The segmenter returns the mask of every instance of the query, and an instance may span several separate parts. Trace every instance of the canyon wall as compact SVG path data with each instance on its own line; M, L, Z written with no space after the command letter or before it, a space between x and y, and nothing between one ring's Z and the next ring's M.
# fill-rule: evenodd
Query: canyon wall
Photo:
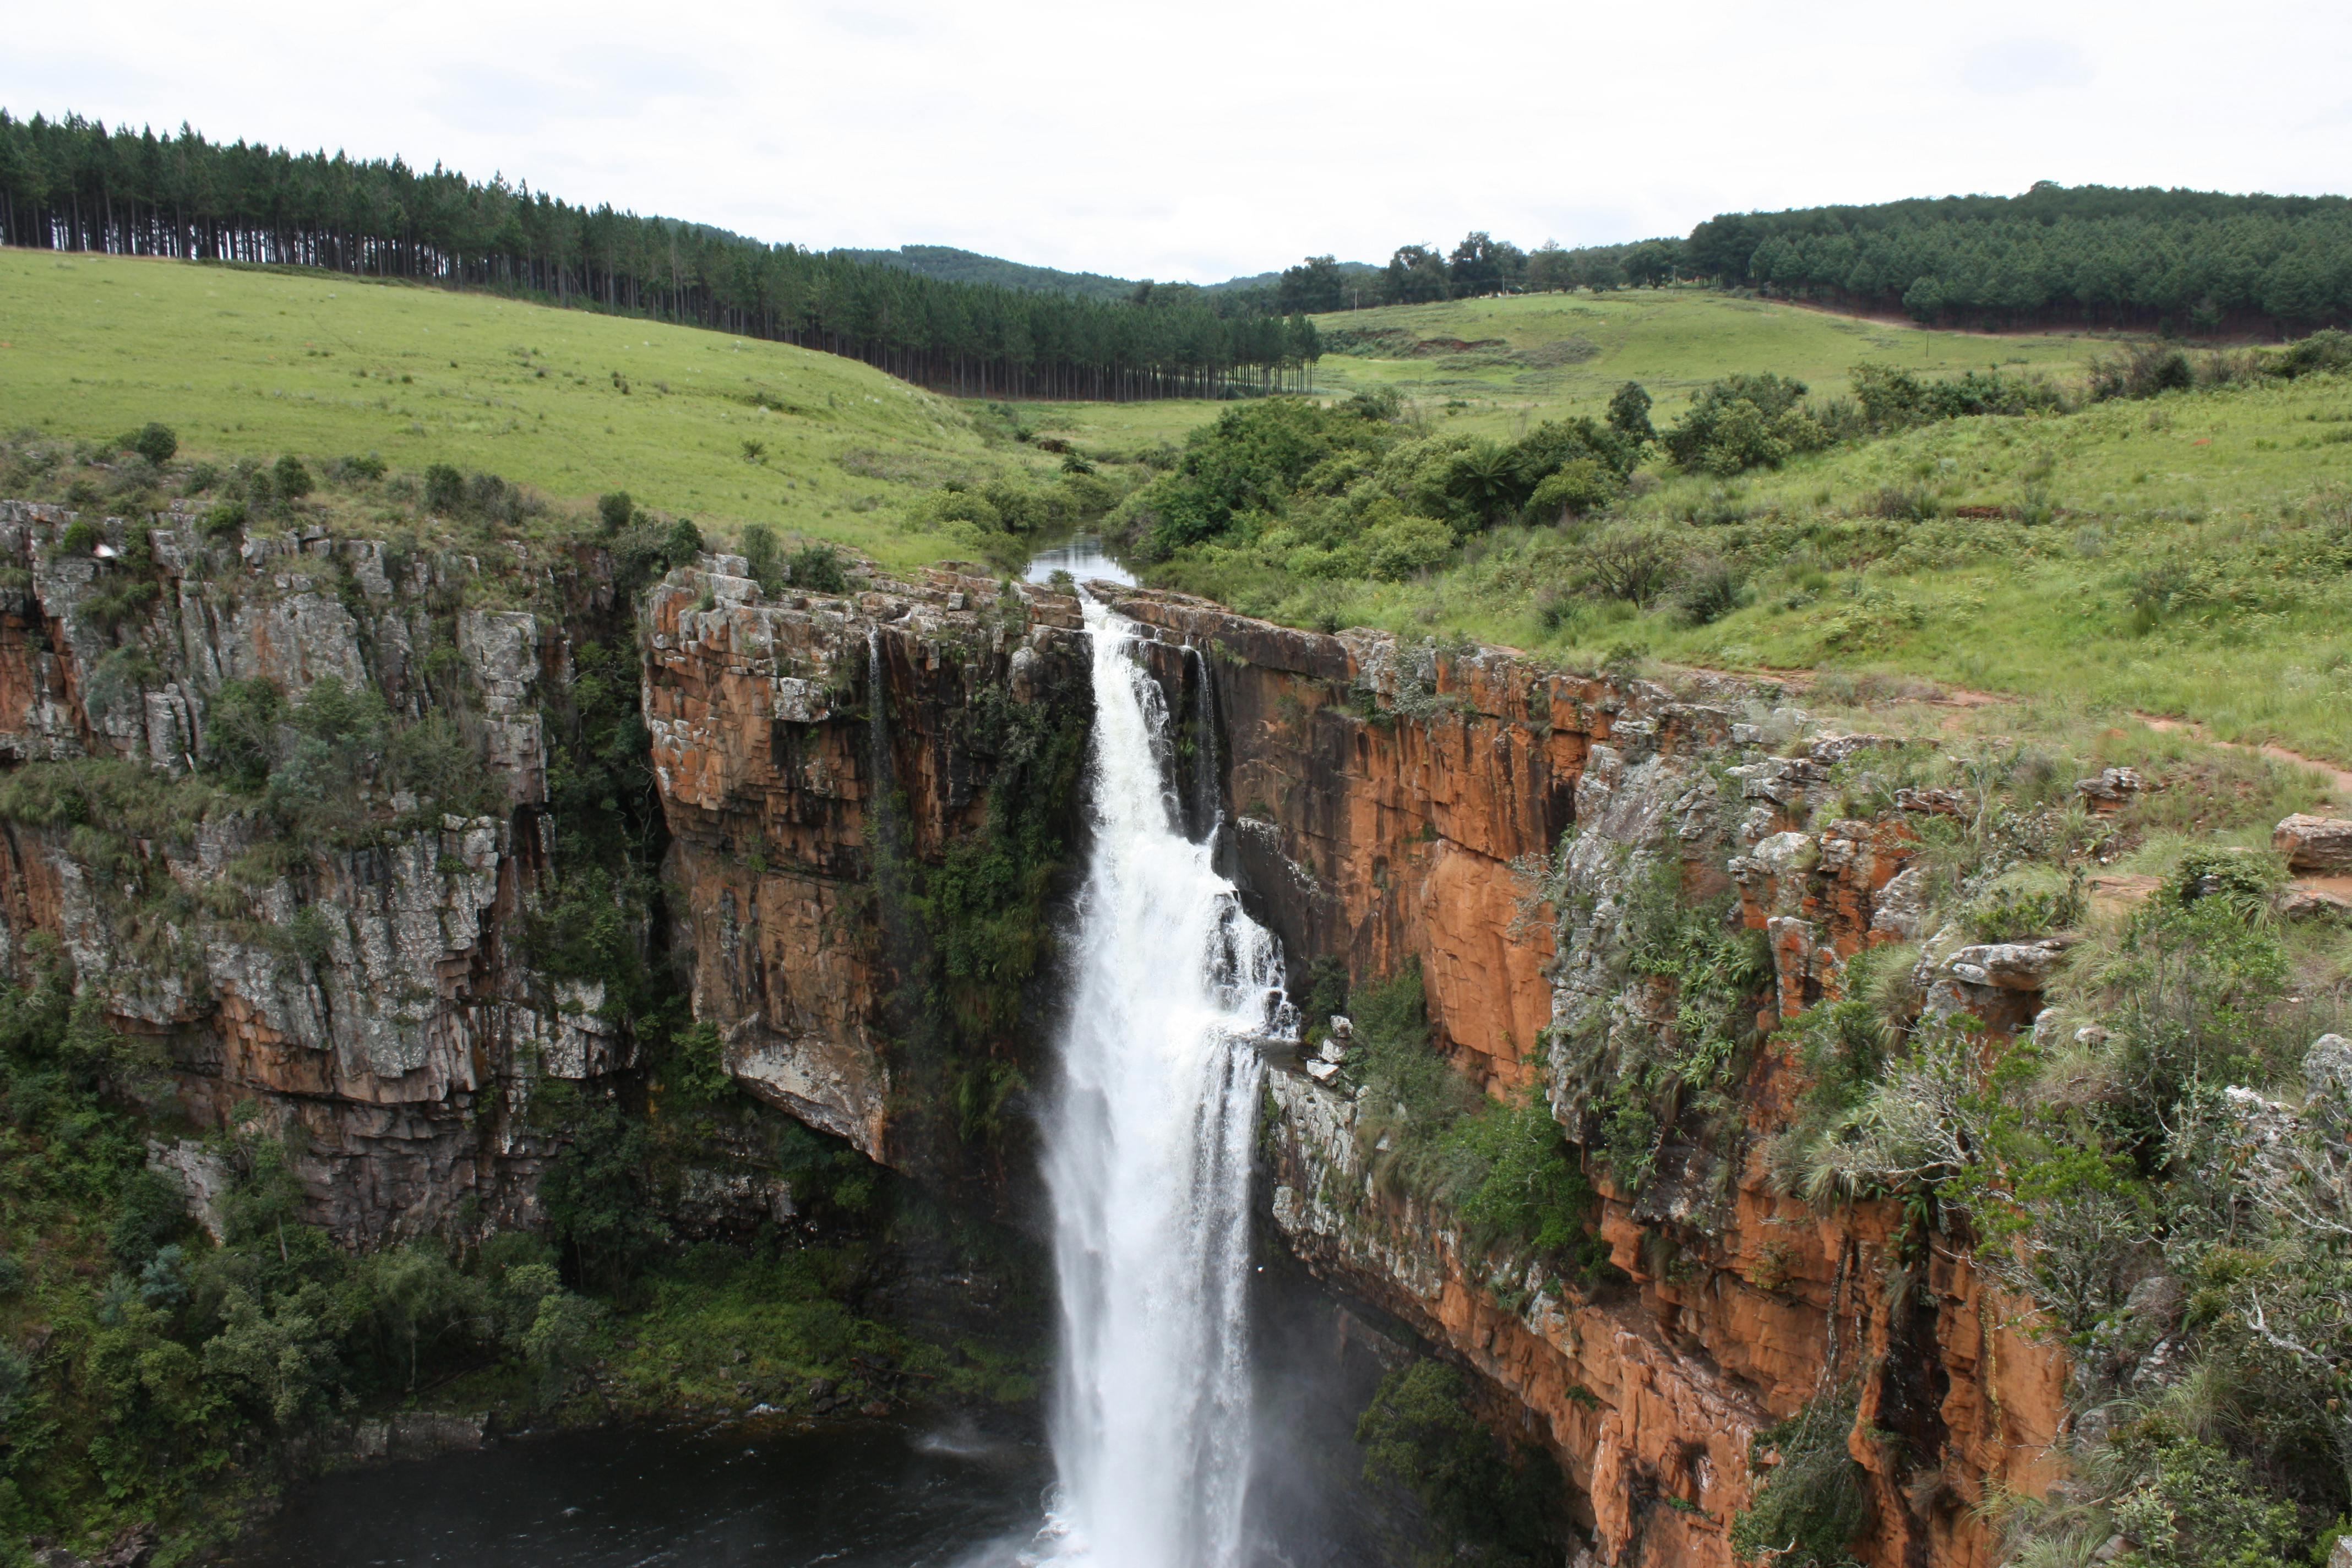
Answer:
M555 804L579 784L589 667L635 683L659 892L614 895L632 951L683 991L733 1079L761 1102L987 1211L1018 1211L1029 1099L1053 1026L1054 912L1079 851L1077 760L1092 710L1076 598L947 569L835 594L763 593L734 557L707 557L629 597L602 552L583 546L497 560L299 532L208 539L189 514L106 522L68 545L65 512L0 504L0 964L22 982L61 962L109 1026L146 1055L157 1158L202 1196L217 1176L201 1138L231 1123L298 1131L312 1216L353 1244L458 1226L536 1223L536 1181L561 1137L532 1108L551 1093L642 1100L646 1046L619 1006L541 930L581 859ZM1545 672L1503 652L1285 630L1171 595L1122 593L1176 719L1179 795L1197 820L1223 807L1237 878L1299 973L1335 958L1361 984L1418 963L1441 1048L1465 1077L1499 1100L1536 1095L1588 1150L1613 1089L1674 1023L1675 985L1625 965L1627 910L1663 874L1692 906L1730 899L1769 952L1758 1030L1841 991L1846 961L1868 944L1921 935L1909 820L1944 804L1916 795L1864 820L1842 814L1839 780L1874 739L1809 733L1743 687L1679 697L1646 682ZM1851 1387L1859 1404L1849 1449L1871 1478L1870 1563L1974 1568L1997 1555L1976 1506L1996 1487L2039 1488L2064 1419L2063 1361L1955 1247L1881 1204L1820 1209L1780 1194L1766 1150L1804 1087L1788 1047L1743 1052L1721 1102L1664 1116L1632 1184L1593 1161L1606 1283L1483 1254L1364 1159L1353 1091L1278 1061L1269 1081L1272 1219L1300 1259L1479 1373L1563 1461L1601 1563L1727 1565L1727 1529L1774 1457L1754 1440L1809 1400ZM377 693L391 721L385 760L303 808L340 823L334 833L289 832L284 801L223 784L231 701L258 680L299 707L318 690ZM683 1229L718 1234L792 1215L791 1188L751 1138L696 1155L668 1194ZM1933 977L1935 1000L2007 1029L2032 1016L2046 953L1962 952ZM424 735L457 760L464 813L408 780Z
M1645 682L1559 676L1492 650L1402 647L1382 634L1285 631L1174 595L1132 592L1116 603L1171 645L1156 662L1173 690L1210 671L1242 869L1296 960L1339 953L1360 982L1418 961L1441 1048L1497 1096L1538 1092L1571 1136L1591 1148L1612 1058L1673 1026L1672 985L1623 969L1623 924L1635 881L1664 866L1687 901L1736 894L1741 921L1764 935L1772 963L1761 1026L1839 993L1844 961L1871 942L1921 935L1906 811L1866 822L1826 816L1836 766L1877 743L1853 735L1768 749L1791 725L1740 687L1693 702ZM1511 1396L1570 1472L1601 1563L1729 1564L1728 1524L1754 1494L1751 1444L1810 1399L1852 1384L1859 1403L1851 1452L1871 1478L1866 1562L1974 1568L1999 1556L1979 1505L1995 1487L2040 1490L2065 1415L2063 1363L2021 1306L1990 1292L1950 1239L1920 1236L1891 1205L1864 1203L1826 1212L1775 1191L1765 1145L1790 1120L1803 1075L1789 1047L1761 1047L1736 1085L1732 1114L1666 1122L1638 1194L1593 1166L1614 1282L1591 1286L1470 1249L1454 1226L1381 1182L1360 1151L1356 1094L1284 1064L1273 1072L1274 1218L1296 1252L1324 1277L1406 1321ZM1958 952L1938 979L1939 1002L2007 1026L2031 1016L2045 953Z
M87 521L55 507L0 502L0 968L26 984L57 963L137 1067L122 1074L163 1136L153 1150L205 1209L226 1176L205 1136L229 1125L292 1136L310 1218L353 1245L435 1231L540 1223L535 1188L564 1121L533 1108L567 1084L572 1102L644 1099L644 1046L625 1009L566 947L564 922L605 903L616 927L595 942L689 994L694 1016L719 1029L726 1065L752 1095L903 1169L970 1175L965 1140L929 1106L918 1038L952 1057L1003 1043L929 1017L923 982L940 963L907 903L950 846L984 833L988 792L1010 747L1034 730L1003 712L1033 707L1083 732L1088 701L1074 601L947 578L845 595L763 596L736 557L711 557L630 599L603 550L512 546L495 557L258 527L210 538L194 511ZM685 1234L740 1233L793 1215L793 1197L757 1126L719 1130L665 1173L670 1220ZM609 816L636 772L648 780L642 835L667 847L660 889L641 888L559 830L558 790ZM610 776L591 773L586 664L643 734ZM238 740L281 748L266 784L236 788L223 758ZM1008 1154L985 1149L977 1172L997 1194ZM257 721L247 697L266 687L274 705Z

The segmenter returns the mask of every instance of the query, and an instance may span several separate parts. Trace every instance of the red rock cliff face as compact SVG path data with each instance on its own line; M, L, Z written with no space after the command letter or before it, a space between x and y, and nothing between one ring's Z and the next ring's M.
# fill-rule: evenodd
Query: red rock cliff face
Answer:
M730 1070L751 1092L889 1164L936 1175L964 1174L965 1139L941 1131L936 1084L909 1082L913 1056L943 1044L924 1035L946 1026L920 1012L928 933L907 908L925 868L983 834L1000 754L986 711L992 703L1086 714L1087 653L1076 598L938 571L913 584L884 582L849 598L763 600L755 584L717 571L654 589L646 602L644 708L672 846L666 875L691 973L696 1017L720 1027Z
M1193 653L1158 660L1171 684L1212 671L1240 857L1251 886L1296 959L1338 952L1360 980L1419 959L1439 1037L1457 1063L1500 1096L1535 1085L1575 1139L1591 1136L1593 1078L1625 1033L1658 1027L1662 995L1610 967L1611 931L1634 875L1666 858L1694 899L1738 887L1744 921L1767 935L1775 966L1770 1011L1790 1015L1838 990L1843 960L1871 942L1917 934L1907 832L1901 819L1798 831L1830 764L1870 740L1830 740L1801 757L1769 756L1733 705L1680 702L1657 687L1545 674L1489 650L1441 657L1376 635L1287 632L1171 595L1137 592L1118 607ZM1778 1048L1762 1051L1739 1089L1738 1131L1712 1146L1663 1139L1654 1178L1634 1197L1603 1181L1602 1237L1629 1283L1589 1292L1533 1268L1503 1279L1437 1216L1381 1192L1357 1153L1353 1098L1287 1068L1276 1070L1275 1220L1309 1265L1410 1321L1516 1398L1565 1463L1601 1563L1728 1565L1727 1526L1754 1493L1749 1446L1757 1434L1841 1379L1860 1381L1854 1457L1870 1475L1874 1506L1865 1562L1974 1568L1998 1558L1990 1531L1971 1510L1993 1485L2039 1490L2064 1416L2063 1365L2018 1303L1997 1299L1945 1242L1920 1250L1896 1214L1869 1204L1826 1215L1771 1190L1762 1144L1786 1119L1800 1071ZM1580 913L1531 912L1511 861L1550 854L1573 826L1564 873ZM1951 1002L2009 1021L2032 1013L2031 995L1956 963Z

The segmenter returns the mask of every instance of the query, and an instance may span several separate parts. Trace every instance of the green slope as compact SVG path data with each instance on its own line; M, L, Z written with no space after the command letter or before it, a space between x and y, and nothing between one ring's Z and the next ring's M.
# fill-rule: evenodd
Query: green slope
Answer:
M1333 313L1314 319L1329 350L1317 370L1318 386L1342 394L1381 385L1470 428L1501 431L1526 416L1542 419L1565 409L1597 414L1615 387L1629 379L1643 382L1668 414L1705 383L1728 374L1771 371L1805 380L1817 395L1841 393L1850 368L1861 361L1897 363L1922 374L1943 374L2001 364L2062 372L2076 371L2102 343L2080 334L1990 335L1937 331L1698 289L1632 289L1605 294L1545 293Z
M905 527L906 503L941 478L1007 466L1015 455L992 452L965 409L850 360L758 340L422 287L363 282L339 275L0 250L0 430L100 440L153 419L175 426L186 455L221 458L378 454L398 469L440 463L496 473L570 503L624 488L643 502L730 530L750 520L856 546L899 568L958 552L958 539Z

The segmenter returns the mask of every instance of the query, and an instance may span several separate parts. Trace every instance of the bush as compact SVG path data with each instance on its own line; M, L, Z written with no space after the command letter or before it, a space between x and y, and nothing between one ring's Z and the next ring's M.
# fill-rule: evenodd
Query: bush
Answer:
M627 491L616 491L600 495L595 505L607 534L616 534L629 525L635 511L634 502Z
M438 514L455 515L463 508L466 494L464 476L454 467L447 464L433 464L425 470L425 498L429 510Z
M1740 609L1748 600L1747 580L1736 567L1719 558L1708 557L1691 568L1674 595L1675 608L1686 625L1707 626Z
M692 564L705 550L705 542L700 531L689 519L680 518L674 522L664 540L664 554L672 569Z
M748 574L765 592L773 593L782 586L787 577L775 530L764 523L753 522L743 528L740 542Z
M1561 1557L1561 1534L1549 1512L1562 1489L1557 1467L1548 1454L1521 1444L1515 1451L1475 1416L1469 1409L1472 1389L1461 1373L1439 1362L1422 1361L1386 1375L1358 1425L1357 1442L1365 1448L1364 1477L1370 1482L1401 1487L1418 1499L1433 1524L1448 1538L1447 1561L1496 1567L1557 1563Z
M1623 490L1618 477L1592 458L1578 458L1568 463L1538 482L1528 499L1528 510L1531 520L1552 520L1579 515L1610 504Z
M171 427L158 422L152 422L121 438L120 444L125 449L135 453L159 468L170 460L178 451L177 433Z
M315 487L312 476L300 459L289 454L279 457L270 471L275 492L282 499L289 501L297 500L311 493Z
M1638 608L1647 608L1676 580L1686 558L1681 542L1664 530L1624 523L1608 529L1590 540L1581 554L1582 574L1587 589L1603 597L1631 603Z
M1779 1461L1764 1473L1749 1506L1736 1517L1727 1539L1743 1562L1769 1562L1776 1568L1849 1568L1853 1561L1849 1549L1869 1521L1864 1473L1847 1450L1857 1405L1850 1394L1817 1397L1791 1417L1757 1435L1751 1448L1751 1467L1768 1451L1777 1450Z
M207 538L221 539L240 533L247 524L249 514L245 501L232 499L224 500L208 509L198 525L200 531Z
M97 524L82 519L77 519L65 529L59 537L58 547L61 553L85 555L91 553L104 540L104 535Z
M2089 909L2082 879L2045 866L2027 866L2005 873L1977 896L1965 915L1975 941L1993 943L2021 942L2071 929L2082 922Z
M796 551L786 564L792 584L810 592L835 595L847 593L849 584L841 555L831 545L812 542Z

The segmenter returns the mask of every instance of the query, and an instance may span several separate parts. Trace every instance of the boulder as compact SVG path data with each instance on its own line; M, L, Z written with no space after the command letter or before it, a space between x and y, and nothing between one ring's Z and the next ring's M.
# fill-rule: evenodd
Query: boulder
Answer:
M2273 846L2286 860L2290 870L2301 874L2352 874L2352 820L2298 814L2284 818L2274 830Z
M2134 798L2147 791L2149 785L2138 770L2127 767L2112 767L2104 770L2095 777L2077 781L2074 787L2095 812L2104 815L2118 812Z
M1973 945L1958 950L1944 965L1948 973L1968 984L1995 987L2002 990L2041 992L2068 944L2053 939L2037 942Z

